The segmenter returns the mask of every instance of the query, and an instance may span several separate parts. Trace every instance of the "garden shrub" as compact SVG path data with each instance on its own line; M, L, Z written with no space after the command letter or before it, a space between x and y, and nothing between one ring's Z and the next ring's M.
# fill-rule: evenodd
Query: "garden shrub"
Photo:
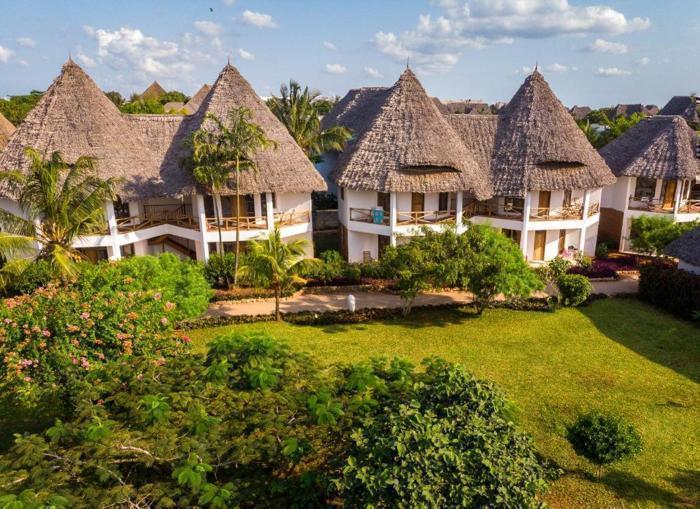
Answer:
M25 403L35 402L44 397L57 394L69 400L71 386L84 378L86 373L98 365L123 356L143 355L153 359L176 352L180 344L171 331L178 315L174 313L177 306L156 291L143 291L134 279L126 278L117 287L104 285L96 289L78 286L60 287L52 285L37 290L33 293L5 300L0 309L0 362L0 390Z
M640 436L633 426L619 417L611 415L605 415L598 412L592 412L580 416L577 420L568 430L567 438L577 454L584 457L597 466L599 475L603 466L622 460L628 459L638 454L642 448L642 441Z
M641 253L654 254L663 254L664 249L668 244L699 225L700 221L682 222L678 222L666 217L659 217L644 215L632 219L630 230L630 244L633 250Z
M74 286L86 294L107 289L114 291L135 291L152 292L159 295L162 300L174 304L171 314L171 319L177 321L198 316L205 312L213 293L205 277L202 265L190 260L182 260L169 252L158 256L140 256L123 259L117 262L105 262L95 265L86 265Z
M212 287L219 288L227 288L234 279L235 267L235 255L231 253L225 253L221 255L217 253L212 253L204 266L204 276Z
M557 279L557 285L559 292L560 301L562 305L574 307L579 305L586 301L592 292L592 286L587 277L575 274L564 274Z
M307 279L307 286L334 285L343 285L356 284L360 281L361 275L360 269L354 264L349 264L337 250L327 250L320 254L320 263L308 264L303 273L302 276Z
M572 265L570 261L563 258L559 256L557 256L548 263L548 267L550 271L553 281L556 281L570 269Z
M639 297L643 300L682 318L693 319L695 313L700 312L700 275L693 274L664 263L657 262L640 266Z
M596 258L603 260L604 260L608 259L609 255L609 248L606 242L601 242L597 245L595 253Z
M26 266L16 278L11 278L9 283L4 289L5 295L14 296L33 292L36 289L56 280L55 272L48 260L34 260L29 262Z
M309 356L295 352L264 334L231 334L215 339L205 357L185 354L163 363L141 357L119 359L89 374L88 383L82 386L73 418L57 422L43 434L17 435L15 445L0 458L0 485L7 486L11 496L31 489L67 499L70 506L233 507L327 507L332 505L390 507L444 507L467 501L472 506L487 506L497 500L510 507L539 507L538 496L545 489L545 471L529 438L514 427L507 402L491 383L476 380L462 368L443 361L430 360L424 373L404 361L371 361L322 370Z

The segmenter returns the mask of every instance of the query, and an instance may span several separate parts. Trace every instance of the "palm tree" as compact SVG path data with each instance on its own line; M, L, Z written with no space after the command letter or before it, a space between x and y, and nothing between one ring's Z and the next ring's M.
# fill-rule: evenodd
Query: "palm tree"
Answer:
M0 252L14 267L5 267L3 273L8 274L29 262L19 256L33 254L33 258L50 262L56 274L64 280L77 272L76 262L82 258L81 254L72 247L77 239L104 228L105 224L104 209L105 202L114 200L118 180L113 178L103 180L96 175L95 159L88 157L81 157L73 164L66 163L60 152L53 152L49 159L44 160L39 152L32 148L27 148L25 152L31 161L30 172L12 171L0 172L0 180L17 199L21 212L16 214L6 210L0 210Z
M309 264L318 263L317 259L304 259L305 251L308 245L307 241L302 239L292 240L286 243L281 239L280 228L276 227L265 240L255 240L250 242L250 250L245 264L241 269L241 275L247 277L258 286L273 289L275 297L275 319L280 321L280 299L283 292L289 289L296 283L303 283L304 279L299 276L300 271Z
M351 137L351 133L346 127L336 126L323 130L321 129L320 118L323 113L321 109L327 103L319 98L320 93L307 87L302 88L297 82L291 80L289 84L282 84L280 88L280 97L272 96L267 102L269 108L285 126L297 143L312 161L318 162L322 153L328 151L342 151L346 143Z
M220 211L218 207L221 192L229 181L232 175L235 177L236 217L236 225L234 285L237 284L240 249L240 175L243 170L257 171L257 165L253 158L256 151L277 147L276 142L268 138L261 127L250 121L251 113L249 109L242 107L230 111L225 121L208 112L204 119L210 121L210 127L202 127L193 134L192 145L193 175L198 182L208 188L214 197L215 211L219 235L219 250L223 252Z

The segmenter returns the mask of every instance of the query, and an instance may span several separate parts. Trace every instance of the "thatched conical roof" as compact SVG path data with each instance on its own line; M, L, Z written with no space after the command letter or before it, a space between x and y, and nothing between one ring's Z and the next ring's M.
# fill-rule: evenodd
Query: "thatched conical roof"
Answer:
M0 113L0 151L2 151L9 141L10 138L15 131L14 125L10 122Z
M616 176L631 176L661 179L676 179L680 178L695 179L700 173L700 160L696 156L697 135L681 116L673 116L658 115L643 120L619 137L602 148L600 152Z
M158 162L139 136L131 130L117 108L78 65L70 60L62 66L62 71L20 126L0 156L0 169L28 169L29 161L24 152L26 147L33 147L46 157L59 150L67 161L72 162L82 156L96 157L98 172L103 178L116 177L128 180L132 172L147 173L157 167Z
M166 90L156 81L155 81L145 89L140 96L141 98L146 99L158 99L165 94L166 94Z
M407 69L391 88L351 91L324 120L324 126L339 124L354 130L354 137L338 159L334 173L335 179L340 186L361 190L373 190L383 192L423 192L470 191L479 199L488 198L491 194L487 173L477 165L457 134L450 126L411 70Z
M695 97L691 96L674 96L669 101L661 110L658 114L663 115L680 115L691 125L696 126L700 123L700 115L697 113L700 108Z
M499 113L499 124L495 139L494 155L491 172L495 194L506 196L524 196L529 190L592 189L611 184L616 180L603 160L589 142L571 115L555 95L541 74L536 69L525 81L509 103Z
M251 113L251 121L261 126L267 137L276 142L278 147L258 152L254 157L258 169L257 173L244 171L241 178L241 191L246 193L265 192L298 192L325 191L327 187L325 182L308 158L290 135L286 128L270 110L236 68L228 64L224 68L200 107L188 120L189 127L195 130L206 122L205 115L211 113L224 120L231 110L242 107L249 109Z
M207 95L211 89L211 86L205 83L190 99L186 104L185 102L184 108L188 114L192 114L196 112L199 108L203 102Z
M687 232L677 239L668 244L664 250L665 254L672 256L695 266L700 266L700 227L698 227L688 232Z

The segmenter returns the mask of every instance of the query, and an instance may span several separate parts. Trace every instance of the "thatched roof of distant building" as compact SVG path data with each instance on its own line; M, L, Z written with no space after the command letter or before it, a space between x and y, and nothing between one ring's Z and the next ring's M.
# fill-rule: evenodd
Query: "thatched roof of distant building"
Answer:
M184 104L185 103L173 101L163 104L164 112L168 113L169 112L175 112L180 113L180 111L184 109Z
M584 118L593 111L590 107L586 106L579 106L575 105L569 110L574 119L578 121L586 119Z
M428 192L469 191L479 199L489 198L491 192L486 172L480 168L431 98L427 94L412 71L408 68L391 88L369 88L350 91L323 120L324 127L342 125L352 129L354 136L338 159L334 172L334 177L339 186L357 190L371 190L383 192Z
M187 112L187 114L192 114L196 112L199 108L203 102L207 95L211 89L211 86L205 83L190 99L186 104L185 102L184 108Z
M491 108L486 102L477 100L444 100L442 101L437 98L432 98L441 113L446 114L491 114Z
M166 94L166 90L156 81L155 81L145 89L140 95L141 98L146 99L158 99L162 96Z
M664 250L665 254L679 259L689 264L696 266L700 266L700 226L687 232L677 239L668 244Z
M495 194L501 196L524 196L528 191L568 189L593 189L614 183L615 178L601 157L591 145L571 115L554 94L541 73L535 71L528 77L509 103L494 116L472 115L448 115L448 120L460 135L464 143L483 165L487 165Z
M612 111L612 118L624 117L628 117L634 114L641 114L644 116L651 116L655 115L659 112L659 108L654 105L630 104L618 104Z
M678 115L684 118L687 122L693 126L700 124L700 117L698 111L700 109L700 105L697 103L697 99L693 96L674 96L661 110L658 114L665 115Z
M199 110L191 116L122 114L80 67L70 60L63 66L61 73L18 129L0 156L0 169L27 169L29 164L24 152L25 147L33 147L45 156L59 150L70 163L83 155L96 158L98 171L102 177L120 177L123 182L119 193L124 200L163 196L179 197L199 190L183 163L190 151L183 144L204 122L204 114L209 111L223 118L233 108L244 106L252 111L252 121L260 125L269 137L278 143L278 148L257 154L255 158L258 168L258 174L243 173L240 190L244 193L275 192L307 192L326 189L324 181L284 127L259 98L247 81L230 64L225 67ZM230 187L224 194L234 192Z
M660 179L675 179L682 178L695 179L700 172L700 160L696 156L697 135L687 124L681 116L658 115L643 120L619 137L602 148L600 152L616 176L630 176Z
M15 131L15 126L0 113L0 151L2 151L9 141L10 138Z

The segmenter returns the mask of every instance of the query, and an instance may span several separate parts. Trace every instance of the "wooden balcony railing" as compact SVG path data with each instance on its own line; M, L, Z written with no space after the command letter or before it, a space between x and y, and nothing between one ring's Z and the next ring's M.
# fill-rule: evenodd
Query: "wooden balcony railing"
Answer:
M579 205L574 205L560 208L543 207L531 208L530 217L531 220L542 220L546 221L555 220L575 220L583 218L583 207Z
M227 231L236 229L237 224L240 230L264 230L268 228L267 217L265 216L242 216L238 217L223 217L219 219L220 221L221 229ZM218 230L216 217L207 217L206 219L208 231L214 231Z
M469 219L474 216L493 217L508 219L522 220L523 212L523 207L507 205L500 207L497 203L489 202L473 202L468 204L464 208L463 215L465 219Z
M690 199L691 200L686 200L682 202L679 208L678 213L700 213L700 200Z
M306 210L301 211L293 211L277 213L274 214L274 219L275 225L284 226L307 223L311 222L310 221L310 211Z
M456 213L454 210L444 210L442 211L401 211L397 212L397 225L423 225L447 223L455 221Z
M389 225L390 220L390 216L389 211L384 211L383 218L382 216L380 221L377 216L373 213L373 209L365 208L350 208L350 220L353 221L375 224Z
M601 203L597 202L596 203L589 205L588 213L588 217L591 217L596 214L600 212L600 204Z
M632 210L639 210L660 213L673 213L674 203L663 203L663 201L657 198L641 197L630 196L629 201L628 208Z
M181 213L178 211L160 211L155 214L145 214L122 218L117 218L117 228L119 233L124 233L136 231L163 224L170 224L194 230L199 230L199 226L197 220L190 215Z

